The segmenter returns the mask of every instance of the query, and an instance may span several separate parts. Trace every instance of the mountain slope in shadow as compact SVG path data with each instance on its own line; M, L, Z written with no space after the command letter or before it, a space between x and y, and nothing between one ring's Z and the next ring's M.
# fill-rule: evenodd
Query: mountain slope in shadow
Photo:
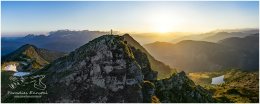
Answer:
M193 72L194 71L208 71L220 69L236 68L240 68L246 70L258 70L258 65L259 65L258 61L259 51L259 43L258 34L241 38L230 38L222 40L217 43L214 43L202 41L197 41L187 40L174 44L162 42L157 42L145 45L144 47L157 59L171 66L181 70Z

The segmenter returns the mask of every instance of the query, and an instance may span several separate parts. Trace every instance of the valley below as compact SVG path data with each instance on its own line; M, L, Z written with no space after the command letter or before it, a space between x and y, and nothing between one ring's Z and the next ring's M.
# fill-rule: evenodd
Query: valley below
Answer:
M206 72L193 72L188 75L197 85L200 85L206 89L213 93L213 98L215 98L218 102L227 103L257 103L259 100L259 73L257 72L250 72L242 71L239 69L229 69L224 71ZM222 76L220 75L224 75L224 83L217 85L211 84L212 80L213 77Z

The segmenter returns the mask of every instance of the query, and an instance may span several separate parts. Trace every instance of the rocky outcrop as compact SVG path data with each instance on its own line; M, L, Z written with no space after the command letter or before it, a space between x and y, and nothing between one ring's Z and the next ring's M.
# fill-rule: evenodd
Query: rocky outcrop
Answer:
M52 73L47 79L46 81L49 87L48 90L49 94L45 98L45 102L91 102L95 103L108 102L143 102L142 88L142 84L144 80L156 80L156 72L152 71L148 60L145 54L138 50L133 47L129 47L126 42L124 42L122 37L118 36L109 35L105 35L98 38L90 42L71 53L67 56L60 59L54 62L50 68L46 69L45 72Z
M153 83L149 81L144 81L142 88L143 98L143 102L146 103L150 103L154 102L155 103L159 103L160 102L158 98L156 97L155 92L156 89L154 83Z
M155 83L156 89L156 95L160 100L161 102L166 103L173 103L171 102L178 103L211 103L216 101L212 98L212 94L200 86L195 85L195 83L186 76L185 72L181 72L174 75L173 75L169 78L164 79L156 81Z

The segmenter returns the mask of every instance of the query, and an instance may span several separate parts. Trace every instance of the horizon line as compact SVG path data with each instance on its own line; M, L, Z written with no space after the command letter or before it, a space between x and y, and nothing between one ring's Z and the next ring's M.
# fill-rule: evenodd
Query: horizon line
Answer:
M98 30L82 29L57 29L59 30L43 31L39 31L23 32L6 32L6 33L1 31L1 37L22 37L32 34L37 36L39 35L43 35L48 36L50 32L54 32L63 30L74 31L90 31L95 32L93 31L102 32L110 32L110 30ZM151 33L156 34L163 34L180 33L186 33L192 35L190 34L195 34L208 33L216 31L234 31L238 30L236 31L243 30L258 30L259 32L259 27L257 28L253 28L249 27L251 28L235 28L219 29L213 29L209 31L197 32L181 31L172 31L161 33L163 32L151 32L153 31L149 32L150 31L144 32L140 32L132 31L130 32L115 30L112 29L113 31L118 33L119 34L129 33L132 34L147 34Z

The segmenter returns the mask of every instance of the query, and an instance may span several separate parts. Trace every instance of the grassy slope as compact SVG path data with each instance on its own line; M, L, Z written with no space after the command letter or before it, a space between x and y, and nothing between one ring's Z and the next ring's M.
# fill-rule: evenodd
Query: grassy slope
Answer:
M213 93L215 98L220 102L232 102L243 103L247 103L251 102L252 103L259 102L259 76L258 72L246 72L238 70L232 69L233 70L222 71L208 72L204 72L190 73L189 76L195 83L200 85L209 90ZM211 85L211 78L214 77L219 76L221 75L225 75L225 83L220 85Z

